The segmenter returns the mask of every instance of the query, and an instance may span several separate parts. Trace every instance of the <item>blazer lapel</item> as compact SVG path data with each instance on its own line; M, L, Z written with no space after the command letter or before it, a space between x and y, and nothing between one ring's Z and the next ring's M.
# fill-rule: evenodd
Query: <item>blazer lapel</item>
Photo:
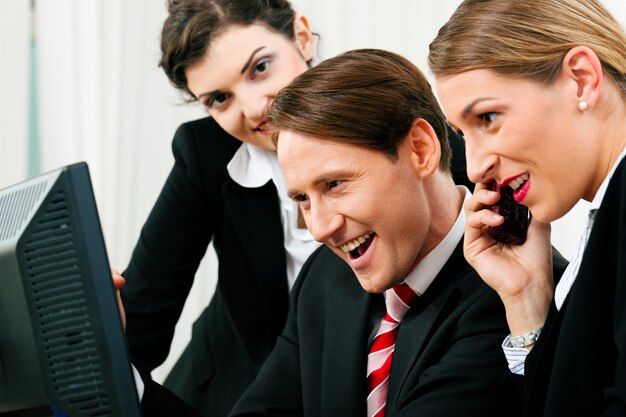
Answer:
M463 256L462 241L456 246L455 250L426 292L415 304L401 323L396 342L390 379L387 407L387 415L392 415L395 408L405 391L404 387L412 372L416 367L425 344L428 343L434 323L445 319L438 319L442 314L446 314L446 306L456 300L454 288L451 284L469 268Z
M563 319L564 311L567 306L569 300L569 296L565 301L561 309L557 310L553 300L546 320L546 324L541 334L541 343L538 342L527 358L525 364L525 379L524 384L526 392L526 399L525 403L526 411L526 415L543 415L543 406L545 403L551 371L553 367L553 353L555 352Z
M372 303L375 297L383 296L367 294L360 286L356 278L349 267L345 264L338 279L333 282L338 285L329 294L332 298L329 302L328 316L329 320L326 324L324 351L321 358L321 368L322 394L321 415L354 416L361 416L366 414L366 371L368 348L368 337Z
M286 271L286 261L284 248L283 230L280 215L279 201L275 186L271 181L259 188L248 188L242 187L229 178L224 184L224 197L227 215L231 217L233 227L237 233L243 247L243 254L248 257L252 271L257 277L261 286L270 294L276 293L281 295L281 300L287 292Z
M237 305L246 305L247 308L230 308L229 313L237 329L242 329L239 334L250 355L257 363L261 363L274 346L275 338L281 331L284 325L289 303L285 253L283 241L283 232L276 190L271 181L259 188L243 188L228 178L224 185L224 196L225 212L223 245L228 244L240 258L220 260L220 276L224 273L222 269L227 267L227 278L220 281L220 290L227 304L236 299Z

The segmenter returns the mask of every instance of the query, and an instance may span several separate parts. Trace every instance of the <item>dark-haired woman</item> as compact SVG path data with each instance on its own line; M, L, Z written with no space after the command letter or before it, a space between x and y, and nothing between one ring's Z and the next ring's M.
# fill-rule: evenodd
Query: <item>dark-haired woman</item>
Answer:
M318 245L298 220L298 208L287 196L281 171L265 126L267 109L278 91L307 69L314 54L314 40L306 18L296 13L286 0L170 0L169 14L162 31L160 63L173 85L203 103L211 117L183 124L178 130L173 141L175 164L144 228L124 277L127 281L122 293L127 319L127 335L134 364L143 372L149 372L166 358L175 328L198 266L210 242L214 244L219 262L217 288L210 304L194 324L191 341L165 382L166 386L201 411L212 416L226 416L237 399L252 381L273 347L286 319L289 292L304 261ZM466 182L463 143L453 136L453 168L457 182Z
M160 63L172 84L203 104L211 116L181 125L173 140L174 166L143 229L125 274L126 284L122 291L127 317L127 335L133 362L142 372L149 372L164 361L167 356L175 328L199 264L212 240L219 261L217 287L211 302L194 324L190 343L164 383L193 406L212 416L225 416L256 375L283 328L288 306L288 293L304 260L318 246L306 229L298 226L298 209L287 197L273 147L265 129L266 111L276 93L307 68L314 54L314 40L306 18L295 12L286 0L172 0L169 4L169 15L162 30Z

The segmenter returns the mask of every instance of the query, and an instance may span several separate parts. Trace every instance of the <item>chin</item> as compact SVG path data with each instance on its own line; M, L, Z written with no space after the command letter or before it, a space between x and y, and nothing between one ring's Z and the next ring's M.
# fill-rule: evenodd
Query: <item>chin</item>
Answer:
M561 218L569 212L573 207L541 207L529 208L531 212L532 219L538 222L543 224L550 223Z
M361 276L355 272L355 274L362 288L367 292L373 294L382 293L388 289L392 286L380 281L366 278Z

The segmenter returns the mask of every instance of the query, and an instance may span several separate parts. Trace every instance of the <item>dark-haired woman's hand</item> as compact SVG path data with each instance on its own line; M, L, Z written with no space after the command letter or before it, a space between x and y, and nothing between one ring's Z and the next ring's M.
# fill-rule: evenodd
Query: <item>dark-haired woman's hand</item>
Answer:
M125 330L126 324L125 312L120 293L121 288L125 285L125 280L116 269L111 269L112 277L116 293L120 315L124 331Z

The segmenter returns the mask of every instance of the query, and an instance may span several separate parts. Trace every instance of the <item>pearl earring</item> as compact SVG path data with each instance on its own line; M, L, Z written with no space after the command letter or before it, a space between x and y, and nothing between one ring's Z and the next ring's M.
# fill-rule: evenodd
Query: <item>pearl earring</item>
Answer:
M588 104L587 102L583 100L578 103L578 107L580 111L584 111L588 108Z

